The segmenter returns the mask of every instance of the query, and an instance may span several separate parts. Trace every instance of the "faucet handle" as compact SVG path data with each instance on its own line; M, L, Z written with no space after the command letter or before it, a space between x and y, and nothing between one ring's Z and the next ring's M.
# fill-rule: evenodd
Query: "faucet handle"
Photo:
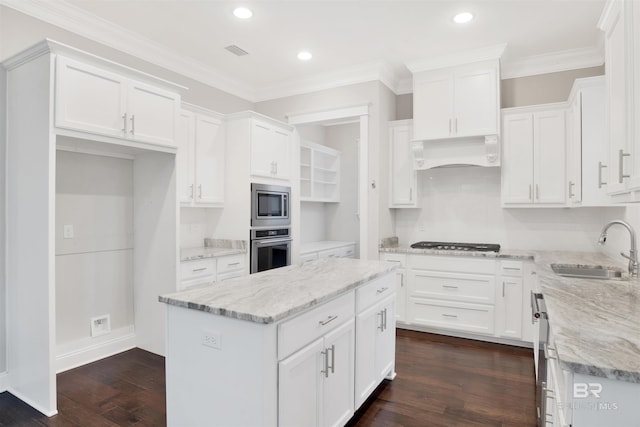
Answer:
M623 252L621 252L620 255L632 262L637 262L637 260L631 255L632 254L628 255Z

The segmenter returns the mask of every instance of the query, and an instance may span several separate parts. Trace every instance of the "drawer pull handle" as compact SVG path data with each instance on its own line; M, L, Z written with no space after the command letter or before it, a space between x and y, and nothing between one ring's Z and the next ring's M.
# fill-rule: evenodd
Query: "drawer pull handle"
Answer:
M456 289L458 289L458 286L446 285L442 285L443 288Z
M507 270L520 271L521 268L519 267L503 267L504 270Z
M442 314L443 317L452 318L456 318L459 316L455 315L447 314Z
M377 294L379 294L383 293L389 289L388 287L384 287L382 288L377 290Z
M333 316L328 316L327 319L319 321L319 324L322 326L324 326L328 324L334 320L338 318L339 317L335 315Z
M205 267L203 268L193 269L192 271L194 272L198 272L207 270L209 268Z
M227 266L235 266L240 264L240 262L236 262L232 263L228 263Z

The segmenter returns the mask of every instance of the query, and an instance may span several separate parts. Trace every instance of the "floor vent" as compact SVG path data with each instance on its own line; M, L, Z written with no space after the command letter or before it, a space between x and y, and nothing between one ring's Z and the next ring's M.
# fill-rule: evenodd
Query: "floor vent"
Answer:
M241 56L248 55L248 52L239 47L235 45L230 45L224 48L226 49L226 50L238 56Z

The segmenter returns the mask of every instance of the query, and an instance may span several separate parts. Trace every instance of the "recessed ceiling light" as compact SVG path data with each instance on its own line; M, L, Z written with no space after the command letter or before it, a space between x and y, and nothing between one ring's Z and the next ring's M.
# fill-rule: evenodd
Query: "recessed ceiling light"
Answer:
M242 19L248 19L252 17L253 13L250 9L243 7L237 7L233 12L233 13L237 18Z
M466 23L472 20L474 16L469 12L461 12L454 16L453 19L454 22L460 24Z
M304 51L301 52L297 54L298 59L305 61L309 60L312 58L312 54L308 52Z

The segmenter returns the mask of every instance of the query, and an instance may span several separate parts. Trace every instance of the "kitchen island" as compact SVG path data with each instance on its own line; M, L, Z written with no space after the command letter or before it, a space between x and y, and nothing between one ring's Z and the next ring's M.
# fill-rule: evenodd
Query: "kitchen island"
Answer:
M395 333L394 308L396 281L395 264L376 261L366 261L342 258L312 261L233 279L204 287L159 297L167 306L167 425L191 426L210 425L241 426L258 425L262 426L343 425L384 378L393 378L395 371Z

